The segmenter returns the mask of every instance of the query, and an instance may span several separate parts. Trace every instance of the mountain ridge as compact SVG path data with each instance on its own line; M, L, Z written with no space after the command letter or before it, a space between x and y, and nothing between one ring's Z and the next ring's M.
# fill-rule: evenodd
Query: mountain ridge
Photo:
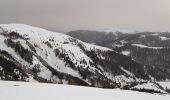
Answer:
M124 86L135 82L137 83L151 81L151 77L156 79L158 77L153 75L150 69L152 67L143 65L135 61L131 58L111 49L86 43L74 38L64 34L60 33L53 32L43 29L21 24L0 24L0 44L1 42L0 51L0 58L2 62L0 62L0 78L3 80L28 81L32 81L50 83L66 84L75 85L79 85L96 87L105 88L119 88Z
M152 72L152 73L158 77L160 76L161 77L157 79L160 81L163 80L161 81L169 80L169 78L166 79L166 77L168 77L170 72L169 69L169 64L168 62L170 61L169 58L170 38L170 33L168 32L138 32L135 34L128 34L128 33L122 37L118 37L117 39L113 39L110 41L104 42L101 44L96 44L98 45L110 48L115 51L124 55L127 56L131 57L133 60L143 65L147 65L151 66L150 70L156 70ZM77 33L71 33L74 34L79 34ZM87 37L82 35L82 37ZM86 41L89 43L91 42ZM78 38L80 39L79 36ZM158 74L159 72L159 76ZM97 36L97 33L96 34Z

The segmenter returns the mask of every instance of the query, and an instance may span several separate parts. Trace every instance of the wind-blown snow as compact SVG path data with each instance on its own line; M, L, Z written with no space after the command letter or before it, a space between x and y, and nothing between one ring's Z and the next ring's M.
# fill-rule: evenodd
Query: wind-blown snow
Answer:
M112 89L102 89L87 87L74 86L62 85L47 84L33 83L15 82L9 81L11 82L5 81L0 81L0 96L1 100L169 100L170 96L170 95L162 95L146 93L133 91L128 90Z

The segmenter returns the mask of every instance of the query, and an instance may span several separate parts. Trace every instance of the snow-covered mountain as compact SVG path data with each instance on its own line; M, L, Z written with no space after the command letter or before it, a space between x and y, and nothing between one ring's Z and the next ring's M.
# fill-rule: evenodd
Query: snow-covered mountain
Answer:
M104 44L109 43L119 38L126 36L128 34L124 31L116 30L102 30L98 31L92 30L75 30L77 31L72 31L67 33L67 35L69 35L73 37L81 40L85 42L93 44L100 45Z
M90 44L86 43L74 38L64 34L53 32L43 29L26 25L18 24L4 24L0 26L0 79L3 80L24 81L28 81L52 83L64 84L79 85L96 87L107 88L113 88L122 87L132 83L139 83L149 81L153 79L157 79L158 76L154 74L153 69L152 71L152 66L143 65L133 60L132 58L119 53L111 49Z
M128 36L118 39L115 41L108 44L105 44L106 47L109 47L120 53L121 53L130 57L137 62L142 64L145 65L152 66L151 70L153 70L154 77L155 76L157 76L157 80L162 81L169 81L170 77L170 38L170 33L166 32L143 32L141 33L128 35Z
M96 43L98 45L110 48L122 54L132 58L135 61L143 65L151 66L149 69L153 71L149 74L151 74L156 77L156 80L161 81L169 81L170 77L169 78L170 74L170 54L169 50L170 46L170 33L168 32L130 32L116 31L112 31L112 33L109 33L113 35L110 35L107 33L111 32L110 30L108 31L93 31L96 33L90 32L92 31L73 31L68 34L75 37L76 37L84 41L84 40L89 43L91 43L91 39L95 41L99 41L102 43L93 42ZM94 38L98 36L101 36L101 40L100 38ZM106 38L109 37L110 37L110 39ZM121 32L121 35L117 35L120 34ZM155 80L154 77L153 80Z
M94 64L93 60L84 52L88 52L97 51L102 51L100 52L110 51L110 49L105 48L91 45L84 43L69 36L62 34L48 31L43 29L32 27L27 25L15 24L9 24L7 25L0 25L1 32L0 36L0 40L1 46L0 45L1 61L1 79L10 80L36 81L43 82L48 82L66 84L89 85L93 85L99 87L105 87L104 85L111 87L116 87L115 81L114 82L103 75L102 70L98 65ZM96 56L100 56L97 53ZM96 82L93 82L94 79ZM99 83L97 84L97 80Z

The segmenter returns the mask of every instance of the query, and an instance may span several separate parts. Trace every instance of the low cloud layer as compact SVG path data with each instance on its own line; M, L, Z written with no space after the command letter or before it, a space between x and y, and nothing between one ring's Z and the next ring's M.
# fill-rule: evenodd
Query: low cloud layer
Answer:
M170 5L170 0L0 0L0 23L19 23L28 24L45 28L56 31L63 32L67 32L71 30L82 29L100 30L105 29L112 29L116 28L129 30L148 31L170 31L170 8L169 3Z

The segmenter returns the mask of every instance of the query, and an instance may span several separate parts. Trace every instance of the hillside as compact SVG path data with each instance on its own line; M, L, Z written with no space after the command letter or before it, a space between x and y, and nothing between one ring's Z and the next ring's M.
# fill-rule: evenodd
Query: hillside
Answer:
M110 43L112 41L125 36L127 35L126 32L122 32L117 30L113 31L106 30L102 31L88 30L75 30L77 31L72 31L67 33L67 35L68 35L81 40L85 42L93 44L100 45L107 43Z
M152 66L151 70L155 70L153 71L154 76L158 76L156 80L163 81L168 81L170 78L170 57L170 33L166 32L143 32L145 33L140 33L132 35L127 36L123 38L121 38L109 44L105 44L105 46L109 47L116 51L125 55L128 56L132 57L135 61L144 65Z
M95 34L90 31L74 31L70 32L73 33L70 35L78 38L82 40L88 39L92 39L88 37L90 37L94 38L100 36L104 38L102 39L107 41L104 42L99 44L96 42L94 42L95 44L106 47L110 48L119 53L129 57L135 61L145 66L147 70L147 72L151 75L150 78L152 78L152 81L169 81L170 77L169 78L170 74L170 54L170 33L168 32L133 32L133 34L128 32L124 32L118 31L123 35L118 35L118 32L115 32L109 33L113 35L112 36L108 34L110 31L109 32L105 32L95 31L96 32ZM96 40L102 41L102 40L97 38L93 40L96 41L98 41ZM111 37L113 39L107 39L105 36ZM90 44L90 40L85 42L89 42ZM94 35L89 35L92 33ZM114 39L113 37L117 36Z
M150 81L154 78L155 79L159 79L159 69L157 74L154 69L152 71L152 66L144 65L133 60L132 58L117 52L111 49L90 44L86 43L74 38L64 34L53 32L43 29L27 25L19 24L7 24L3 25L0 25L0 45L1 43L0 50L0 76L1 80L23 81L30 82L40 82L47 83L62 84L77 85L94 87L107 88L122 88L128 85L141 83ZM161 76L162 79L167 78L166 76Z

